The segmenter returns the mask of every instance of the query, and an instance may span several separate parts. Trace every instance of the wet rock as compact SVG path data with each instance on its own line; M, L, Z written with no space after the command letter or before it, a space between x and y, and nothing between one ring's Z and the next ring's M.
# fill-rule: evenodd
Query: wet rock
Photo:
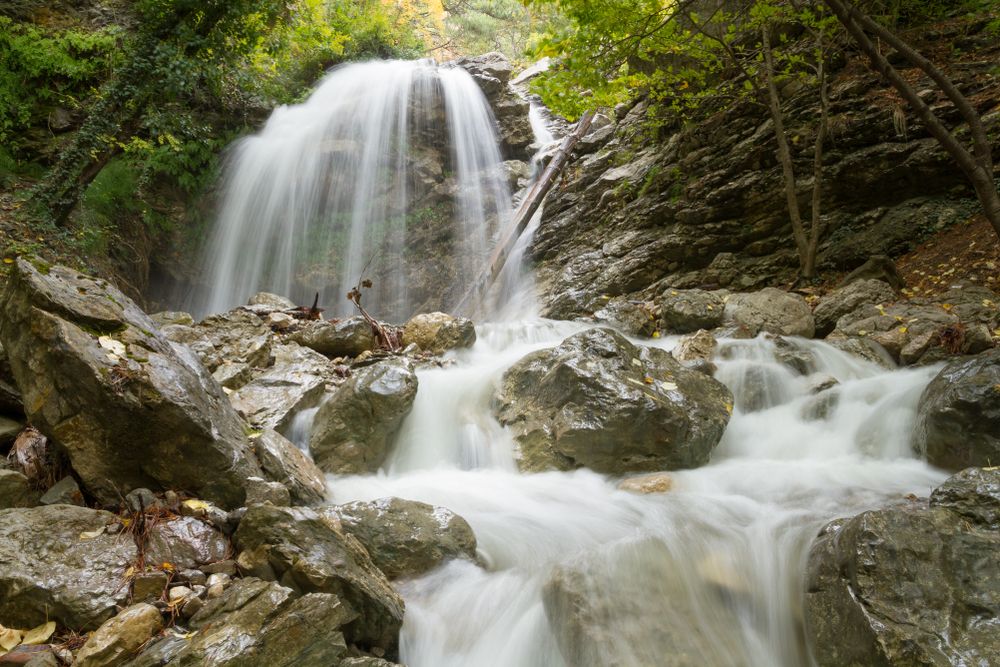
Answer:
M444 508L420 502L391 497L369 502L356 502L319 509L321 515L336 517L345 531L356 538L367 550L374 564L390 579L421 574L439 565L446 560L457 557L476 560L476 538L470 526L463 518Z
M931 348L939 345L940 339L938 331L934 330L911 339L900 351L899 357L900 363L907 365L912 365L917 363Z
M203 521L192 517L178 517L167 521L156 522L150 532L147 547L147 559L153 563L168 563L176 568L197 568L202 565L225 559L229 550L229 540L220 532L214 529Z
M883 348L864 338L841 338L843 339L825 340L829 345L847 353L875 364L888 370L898 368L893 360Z
M668 289L662 293L658 300L661 311L660 327L682 333L688 333L703 329L711 329L721 324L725 311L725 304L717 294L702 290L684 290Z
M990 349L994 348L994 342L989 328L983 324L976 324L965 329L962 346L961 350L963 354L975 355Z
M788 336L800 336L811 339L815 331L814 319L809 305L802 296L792 293L787 293L775 288L766 288L756 293L730 295L727 305L727 314L731 309L733 319L738 323L752 328L757 331L766 332Z
M248 478L247 493L247 505L269 503L278 507L286 507L290 505L290 495L288 489L282 484L278 482L269 482L261 478Z
M627 478L620 483L617 488L639 494L662 493L670 491L674 485L674 479L669 475L662 472L653 474Z
M26 476L19 472L11 470L0 470L0 509L32 507L38 504L42 492L31 488L30 481Z
M371 472L380 468L388 453L389 444L412 407L417 391L417 378L410 361L396 357L357 370L317 412L314 418L310 446L313 459L321 470L337 474Z
M774 355L776 360L800 375L810 375L816 368L816 362L811 350L806 346L779 336L769 335L765 336L772 341L775 347Z
M316 407L325 394L327 382L332 380L334 376L332 364L326 357L310 349L294 344L276 346L274 365L258 375L247 385L230 395L231 405L253 426L260 429L271 428L280 431L287 427L295 414L302 410Z
M971 466L990 466L1000 464L1000 391L996 390L1000 382L1000 350L990 350L968 360L955 361L944 368L927 386L921 396L913 439L914 450L933 465L952 470L958 470Z
M893 360L898 363L900 359L900 355L904 347L910 342L911 338L910 334L903 328L899 328L884 332L871 337L872 341L882 346Z
M612 326L627 335L639 337L652 337L656 330L655 320L648 311L622 297L617 297L610 299L602 299L603 303L594 311L593 319L602 324Z
M283 484L289 491L292 503L298 505L314 505L323 502L326 496L326 487L323 474L311 459L283 436L272 429L265 429L255 441L255 452L262 468L270 480Z
M43 495L38 501L40 505L68 504L84 506L83 496L78 485L72 476L67 476L58 482Z
M443 312L436 312L415 315L405 326L402 341L404 347L414 343L422 350L428 350L440 355L449 349L470 347L475 343L476 337L474 326L470 320L462 318L456 320Z
M142 601L148 598L159 599L167 585L169 580L167 573L160 571L153 571L149 572L141 572L136 575L133 581L132 590L132 596L134 600Z
M724 598L713 591L697 572L687 571L662 542L646 540L625 547L614 545L581 555L556 565L543 585L542 599L547 618L567 667L602 667L619 664L666 665L670 667L745 666L741 648L730 638L739 621L723 602Z
M264 306L273 311L291 310L297 307L295 303L286 297L266 292L260 292L249 298L247 306Z
M355 538L338 530L335 522L314 511L303 508L277 508L264 505L249 508L234 536L241 551L262 551L279 580L292 582L303 593L334 593L357 612L357 618L341 628L347 641L366 646L375 646L395 654L404 607L402 599L372 562L364 548Z
M818 394L834 387L840 384L839 380L831 375L823 374L815 374L808 378L805 385L805 391L810 394Z
M0 616L6 625L17 627L33 627L51 620L78 631L110 619L127 600L128 586L121 586L121 565L137 556L132 540L123 540L117 535L105 531L105 526L117 520L114 514L70 505L53 505L35 508L0 510Z
M203 566L199 569L207 574L223 573L229 576L235 576L236 572L236 563L232 560L226 560L208 564Z
M833 391L828 387L811 393L817 394L805 403L799 411L799 418L804 421L815 421L828 419L833 413L839 405L841 397L840 391ZM806 388L811 391L814 387L811 386Z
M995 508L1000 500L1000 475L995 471L966 471L946 481L932 496L928 509L889 509L866 512L850 519L837 520L824 528L812 546L807 567L806 629L817 663L831 667L861 665L918 665L997 664L1000 659L1000 645L996 641L996 620L1000 615L1000 551L996 547L1000 529L993 512L978 513L978 507Z
M242 363L223 363L218 366L211 376L224 388L234 391L238 390L247 385L253 378L252 369L248 364Z
M708 331L700 330L694 333L682 336L671 351L672 356L684 365L690 368L701 369L706 365L711 366L713 373L715 368L711 361L712 356L719 343Z
M817 336L825 336L836 328L838 320L863 305L888 305L896 300L896 294L887 282L875 279L868 279L855 281L824 296L813 312L815 320Z
M845 288L853 283L861 281L876 280L883 282L890 286L892 290L898 291L906 285L905 280L892 260L884 255L873 255L862 265L852 271L837 285L837 291Z
M140 488L134 490L127 494L125 498L126 504L133 512L139 513L143 513L149 510L163 508L166 506L164 502L157 498L149 489Z
M633 471L665 470L696 467L708 461L730 418L732 395L720 382L684 367L668 353L661 350L634 346L619 334L607 329L594 329L570 337L556 348L534 352L513 365L505 374L495 390L494 415L511 430L519 447L519 465L523 470L570 469L585 466L599 472L618 474Z
M15 420L0 416L0 448L5 448L11 445L23 427L23 423Z
M329 358L344 357L355 357L366 351L377 349L377 342L366 319L360 316L354 316L334 322L321 321L311 322L301 330L289 336L289 340L296 342L305 347L312 349Z
M258 316L242 308L236 308L225 313L208 316L192 327L198 337L211 347L211 352L197 348L199 356L211 372L215 371L221 362L244 363L253 367L266 367L270 363L272 342L272 333Z
M178 325L189 326L194 324L193 317L188 313L180 311L161 311L163 312L154 313L149 316L155 325L160 328L172 325Z
M152 637L163 628L163 619L158 609L148 604L140 603L127 608L115 617L101 625L90 637L77 655L73 664L77 667L117 667L128 660Z
M240 506L245 496L244 479L261 474L245 439L241 423L219 387L186 348L170 344L146 315L111 284L81 276L75 271L21 258L15 263L4 297L0 337L10 353L13 372L25 394L31 423L65 449L80 481L102 501L117 502L119 493L136 488L184 487L224 506Z
M355 617L355 613L334 594L310 594L299 598L288 588L248 577L236 583L220 596L206 603L188 622L188 627L197 634L189 638L171 635L149 646L135 659L128 663L128 667L150 667L192 665L212 665L216 667L300 667L337 665L347 649L340 627Z

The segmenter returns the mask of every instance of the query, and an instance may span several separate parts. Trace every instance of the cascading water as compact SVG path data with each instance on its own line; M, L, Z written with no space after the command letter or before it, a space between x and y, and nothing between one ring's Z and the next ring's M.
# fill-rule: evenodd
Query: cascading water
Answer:
M854 515L906 493L925 495L946 476L912 457L908 445L918 397L936 369L889 371L819 342L797 341L811 358L812 374L807 378L788 371L771 340L721 341L717 376L734 391L738 406L709 466L670 473L675 487L668 493L643 496L617 489L617 480L585 470L520 475L515 469L512 439L490 414L492 384L508 366L533 350L556 345L584 325L535 319L481 326L478 344L458 356L459 367L421 371L417 400L382 474L331 478L330 491L335 503L395 496L442 505L463 516L474 528L485 569L459 560L399 586L407 602L400 661L413 667L559 667L565 664L557 637L563 632L545 599L547 586L564 571L583 578L586 589L604 605L598 619L607 655L588 656L580 665L658 666L666 647L684 647L689 655L672 658L675 665L789 667L810 665L801 625L805 554L819 527L832 518ZM815 396L808 387L828 374L841 384ZM670 348L674 340L635 341Z
M375 316L403 321L417 308L435 310L457 300L483 262L491 234L510 215L510 193L502 172L491 112L478 86L465 70L437 68L433 61L389 61L349 65L329 74L305 103L276 109L261 132L236 144L227 170L217 219L203 262L210 288L186 300L185 306L194 313L220 312L243 304L256 292L269 291L288 296L300 304L311 303L315 292L330 316L348 314L350 305L343 296L356 284L369 259L372 263L364 275L376 284L364 297L366 309Z

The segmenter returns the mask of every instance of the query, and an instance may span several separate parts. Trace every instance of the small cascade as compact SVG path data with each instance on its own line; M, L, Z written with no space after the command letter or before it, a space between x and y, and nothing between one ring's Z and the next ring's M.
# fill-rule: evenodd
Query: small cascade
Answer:
M298 303L311 303L316 292L329 317L348 314L351 307L344 297L364 273L375 285L364 293L365 308L374 316L402 322L415 311L445 309L453 292L461 292L482 264L492 234L510 214L511 196L502 173L491 111L473 78L461 68L439 69L433 61L379 61L345 66L330 73L305 103L276 109L261 132L236 144L226 170L218 214L202 264L209 289L184 303L193 313L221 312L244 303L255 292L268 291L288 296Z

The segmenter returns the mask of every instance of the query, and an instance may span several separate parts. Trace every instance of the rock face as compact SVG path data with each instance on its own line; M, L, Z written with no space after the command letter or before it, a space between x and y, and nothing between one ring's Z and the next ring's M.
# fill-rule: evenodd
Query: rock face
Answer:
M840 317L852 312L862 305L888 305L897 299L895 293L888 283L875 279L853 281L845 287L839 289L824 297L814 311L817 336L824 336L830 333L835 328Z
M695 573L684 573L663 543L649 540L625 548L615 547L579 557L554 567L543 587L543 600L546 616L568 667L605 667L609 665L660 665L668 667L739 667L744 665L739 647L731 640L733 628L739 623L717 592L702 590L706 585ZM699 609L691 598L691 590L698 590Z
M305 347L312 349L329 358L345 357L355 357L363 352L376 349L376 340L367 321L362 316L354 316L334 322L314 322L290 336L289 340L296 342Z
M177 517L168 521L158 522L152 527L147 545L147 558L153 563L168 563L177 568L196 568L205 564L225 560L230 548L229 540L221 533L204 522L192 517Z
M650 337L656 332L656 324L651 314L646 310L620 297L599 300L600 307L594 310L593 319L600 323L612 326L628 335L640 337Z
M244 479L261 473L244 436L242 425L219 386L191 352L164 339L146 315L112 285L81 276L74 270L19 258L15 264L4 297L0 338L10 354L13 372L24 394L28 418L39 431L63 445L77 474L91 492L109 502L135 488L186 488L225 507L239 506L245 497Z
M987 466L1000 464L1000 393L996 390L1000 382L1000 350L990 350L966 361L951 362L925 388L918 406L918 420L914 431L913 448L930 463L946 469L957 470L970 466Z
M758 292L747 294L731 295L728 304L732 309L733 319L738 323L752 328L758 332L765 332L789 336L813 337L815 330L813 314L807 302L800 295L789 293L773 288L766 288Z
M702 329L711 329L720 325L724 317L725 305L721 298L715 294L700 290L665 290L658 299L661 310L661 327L680 333L690 333Z
M384 462L392 438L398 430L404 417L409 413L417 393L417 378L409 361L397 358L384 361L357 370L319 410L314 417L310 448L313 459L322 471L340 474L347 473L374 472Z
M441 354L450 349L461 347L465 348L470 347L475 343L476 335L473 323L469 320L464 318L455 319L444 313L436 312L435 313L419 314L411 318L404 329L402 343L404 347L414 343L422 350L428 350L436 354Z
M447 559L459 557L474 560L476 553L476 538L469 524L461 517L446 509L420 502L391 497L369 502L356 502L324 508L317 511L326 516L335 516L347 533L358 539L368 552L374 564L390 579L421 574L439 565Z
M0 616L6 625L17 627L34 627L49 620L78 631L99 624L115 615L118 607L126 605L129 587L121 585L121 565L137 556L133 541L105 531L105 526L117 520L112 513L65 505L55 505L30 509L0 510Z
M255 452L263 470L272 481L281 483L288 489L293 505L316 505L326 498L326 487L323 475L312 460L283 436L272 429L265 429L256 440Z
M43 493L31 489L29 485L29 479L21 473L13 470L0 470L0 509L27 507L34 507L38 502Z
M273 582L265 582L252 578L245 578L235 583L219 597L210 601L192 616L187 626L197 634L189 638L172 634L146 648L137 658L127 663L128 667L149 667L193 665L212 665L216 667L286 667L337 666L347 651L342 626L357 617L356 613L334 594L309 594L298 598L293 590Z
M1000 604L1000 527L997 510L1000 505L1000 471L970 468L949 479L932 494L929 506L869 511L850 519L837 520L824 528L812 546L807 569L807 633L816 661L825 667L864 665L947 665L1000 663L1000 644L996 641Z
M231 405L252 425L262 429L271 428L283 430L297 412L318 406L325 393L327 382L333 378L332 366L327 358L315 351L293 343L274 347L275 362L271 367L258 374L247 384L230 396Z
M511 367L504 375L495 392L494 413L501 424L510 427L519 446L519 465L523 470L570 469L585 466L601 473L622 474L626 472L692 468L707 463L729 420L734 397L724 385L705 375L685 368L665 351L634 346L618 333L605 329L593 329L568 338L557 348L532 353Z
M223 363L239 363L254 367L264 367L268 365L271 356L272 332L258 316L243 308L236 308L225 313L211 315L192 326L173 325L164 327L164 333L170 340L189 345L212 373Z
M404 609L402 599L372 562L365 550L356 539L343 533L337 522L311 510L300 508L277 508L264 505L249 508L234 535L240 550L265 554L278 579L296 587L304 593L334 594L353 609L357 616L341 628L347 641L369 647L376 647L395 653Z
M160 631L163 625L163 619L158 609L149 604L141 603L128 608L99 627L80 650L73 664L79 667L117 667L132 657L152 636Z

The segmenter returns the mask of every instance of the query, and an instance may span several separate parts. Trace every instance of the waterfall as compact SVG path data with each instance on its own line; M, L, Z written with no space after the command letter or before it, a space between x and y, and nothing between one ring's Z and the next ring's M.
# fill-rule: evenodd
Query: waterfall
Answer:
M305 103L277 108L260 133L238 142L225 169L218 214L202 263L209 288L184 305L198 316L243 305L255 292L270 291L310 305L316 292L329 317L351 313L346 296L363 272L375 285L364 292L363 303L371 315L402 322L416 310L444 309L459 297L488 252L491 234L510 214L511 195L501 169L491 110L473 78L462 69L438 69L433 61L377 61L340 67L329 74Z

